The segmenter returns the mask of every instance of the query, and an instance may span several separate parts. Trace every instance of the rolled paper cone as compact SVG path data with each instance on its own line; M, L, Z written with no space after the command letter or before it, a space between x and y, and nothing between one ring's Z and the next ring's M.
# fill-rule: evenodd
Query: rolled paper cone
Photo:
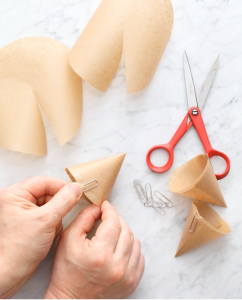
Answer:
M68 56L70 50L63 44L50 38L44 37L27 37L15 41L4 47L0 51L0 146L7 149L31 154L40 155L46 154L46 142L45 131L39 107L40 107L47 118L60 144L62 145L72 138L78 131L82 115L82 80L73 70L69 65Z
M227 207L223 196L208 156L207 154L198 155L198 156L187 162L172 172L169 182L169 189L174 192L182 195L197 199L213 204L224 207Z
M183 254L200 246L218 238L227 234L232 231L229 224L225 221L210 207L206 204L199 200L194 199L187 219L185 225L178 247L175 257L177 257Z
M112 80L118 68L121 58L123 49L125 54L125 63L126 73L127 93L134 93L142 90L148 85L154 74L167 44L170 37L173 24L173 10L170 0L125 0L119 1L107 0L103 0L76 42L69 55L69 60L70 64L76 73L94 87L101 91L106 91Z
M66 171L72 181L80 183L85 191L84 194L84 198L91 203L93 203L100 207L103 201L108 200L121 167L126 154L124 153L118 155L96 160L89 162L66 168ZM96 182L98 184L95 188Z

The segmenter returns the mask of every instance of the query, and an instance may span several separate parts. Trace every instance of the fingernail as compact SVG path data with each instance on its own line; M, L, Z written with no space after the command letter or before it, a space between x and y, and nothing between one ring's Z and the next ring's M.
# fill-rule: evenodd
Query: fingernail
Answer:
M82 194L82 188L80 184L78 183L71 183L73 184L69 184L71 185L69 186L72 191L74 191L74 194L75 192L77 198L81 198L80 197Z

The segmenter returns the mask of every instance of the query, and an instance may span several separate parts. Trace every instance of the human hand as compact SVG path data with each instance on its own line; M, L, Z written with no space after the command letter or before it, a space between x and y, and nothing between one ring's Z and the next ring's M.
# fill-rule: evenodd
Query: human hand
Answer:
M47 254L54 240L62 231L62 218L67 214L80 198L82 193L80 184L75 183L71 184L63 180L52 178L45 176L40 176L27 179L9 187L0 190L0 297L5 298L13 296L19 289L31 276L39 264Z
M60 236L54 261L50 282L46 292L43 298L124 298L132 294L135 290L142 276L144 269L144 257L141 253L140 248L140 243L133 235L126 222L119 216L114 208L105 200L100 208L94 205L92 205L81 211L77 218L68 226ZM100 216L102 222L98 228L94 237L90 240L86 238L89 233Z

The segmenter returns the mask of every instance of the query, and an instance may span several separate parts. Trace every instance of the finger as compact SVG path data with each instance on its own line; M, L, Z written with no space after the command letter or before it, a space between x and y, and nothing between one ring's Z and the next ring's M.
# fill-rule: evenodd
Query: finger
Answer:
M87 235L92 229L94 226L96 221L100 219L101 215L101 211L99 207L93 204L92 204L81 211L79 214L65 230L68 235L68 239L73 240L80 239L81 243L84 243L85 240Z
M61 223L61 227L60 225L56 231L55 236L54 240L55 239L58 238L61 233L62 233L63 229L63 225Z
M138 282L140 281L143 275L145 267L145 259L142 253L141 253L140 257L136 271L138 272L136 273L138 277Z
M136 267L132 269L131 273L129 274L133 274L133 280L130 282L129 283L130 285L128 289L129 289L132 294L136 289L142 277L144 272L145 264L144 256L141 253L140 258ZM127 277L127 281L129 281L129 277Z
M115 249L115 253L120 257L123 259L125 257L128 262L133 249L134 240L134 236L127 223L120 217L120 221L122 228L119 239L117 245Z
M43 195L45 196L41 196L40 198L37 198L37 200L36 204L39 206L41 206L50 201L53 197L52 195Z
M37 177L32 177L24 180L18 183L7 188L9 190L10 188L12 192L17 196L21 197L30 201L36 204L36 198L39 198L47 194L52 196L56 194L62 187L68 184L69 184L69 182L59 179L46 176L35 176Z
M56 232L60 226L61 228L62 223L62 219L57 225L56 228Z
M49 216L50 216L48 220L49 220L50 224L48 225L56 227L57 225L61 220L76 204L82 195L82 189L80 184L76 183L72 183L67 185L66 185L60 189L58 193L57 192L50 201L44 205L39 208L40 212Z
M131 267L137 268L140 258L141 254L141 245L140 241L136 238L134 238L134 241L131 256L130 254L129 265Z
M102 215L101 220L102 222L98 228L96 232L95 237L91 240L95 240L95 242L100 244L101 246L108 247L113 253L115 249L121 232L121 225L120 221L119 216L113 206L110 205L109 202L105 201L102 203L101 210Z

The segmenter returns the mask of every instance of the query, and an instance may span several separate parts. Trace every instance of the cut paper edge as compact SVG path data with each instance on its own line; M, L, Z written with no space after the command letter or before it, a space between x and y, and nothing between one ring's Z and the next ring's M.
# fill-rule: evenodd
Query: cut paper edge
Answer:
M119 1L107 0L103 0L95 12L73 47L70 52L69 57L69 62L74 71L92 86L100 91L105 92L110 84L118 68L123 50L125 54L126 83L127 93L134 93L143 90L150 82L155 72L170 37L173 24L173 9L170 0L151 0L148 5L146 0L125 0Z
M186 196L204 201L218 206L227 207L227 206L218 183L208 156L207 154L201 154L190 160L172 172L169 182L169 189L173 192Z
M4 47L0 51L0 82L9 86L12 84L11 100L6 101L7 95L1 96L5 101L1 103L0 108L4 106L5 111L11 111L15 113L15 119L22 123L18 129L16 123L6 119L4 126L5 130L0 135L0 141L6 140L7 146L0 142L0 145L8 149L30 154L42 155L46 153L46 137L43 138L43 121L39 121L39 113L36 112L39 105L49 122L60 144L62 145L72 138L78 131L80 125L82 113L82 80L73 70L69 65L68 56L69 50L66 46L59 42L50 38L44 37L27 37L15 41ZM32 132L33 128L26 128L27 123L35 129L35 137L32 139L39 142L33 143L25 132ZM30 99L26 99L25 95L29 94L32 89L32 99L35 99L37 105L30 105ZM20 110L21 114L12 105L20 106L20 103L25 106L25 110ZM17 92L16 86L21 87L21 94ZM38 115L36 122L31 120ZM22 132L19 131L24 128ZM1 87L3 93L3 88Z
M207 243L227 234L232 231L229 224L225 221L218 215L216 211L203 202L195 199L192 204L185 225L178 247L176 252L175 257L177 257L201 246ZM194 231L190 232L189 230Z

